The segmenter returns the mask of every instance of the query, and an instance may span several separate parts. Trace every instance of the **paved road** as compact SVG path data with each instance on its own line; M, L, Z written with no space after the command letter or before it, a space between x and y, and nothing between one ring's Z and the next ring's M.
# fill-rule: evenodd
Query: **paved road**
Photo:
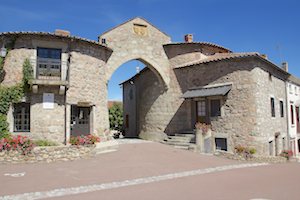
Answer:
M14 199L39 198L50 196L57 196L53 199L154 199L240 199L290 199L299 199L300 191L297 183L300 179L300 164L294 163L258 166L254 163L240 162L202 155L182 150L175 149L171 147L156 143L122 144L117 152L102 154L93 159L81 160L77 161L45 164L8 165L0 166L0 199L5 199L4 196ZM11 196L16 194L20 196Z

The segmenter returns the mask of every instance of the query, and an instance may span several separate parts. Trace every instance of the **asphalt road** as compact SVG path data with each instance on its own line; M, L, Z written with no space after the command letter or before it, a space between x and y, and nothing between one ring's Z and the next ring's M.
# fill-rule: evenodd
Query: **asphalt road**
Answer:
M247 163L224 159L212 156L203 155L187 151L175 149L171 147L156 143L142 143L140 144L122 144L118 151L99 155L95 158L70 162L11 165L0 165L0 199L35 199L49 197L48 199L120 199L173 199L222 199L239 200L246 199L299 200L300 192L299 188L300 174L300 163L270 164L256 167L254 163Z

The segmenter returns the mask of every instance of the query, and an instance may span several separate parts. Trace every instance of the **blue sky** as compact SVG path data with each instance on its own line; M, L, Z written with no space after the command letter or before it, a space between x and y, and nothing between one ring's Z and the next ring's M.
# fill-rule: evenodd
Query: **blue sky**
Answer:
M93 0L75 0L69 1L65 0L25 0L0 0L0 32L11 31L46 31L53 32L56 28L69 30L71 34L95 40L99 34L127 20L137 16L141 16L172 37L172 41L182 41L184 34L193 33L195 41L204 41L216 43L226 47L236 52L257 52L267 54L270 60L277 64L287 60L289 64L289 71L300 78L300 53L299 49L300 43L300 2L296 0L279 1L275 0L253 0L249 1L231 0L191 0L187 1L177 0ZM109 99L121 99L121 92L118 83L128 78L135 73L137 62L133 61L120 67L113 76L109 84Z

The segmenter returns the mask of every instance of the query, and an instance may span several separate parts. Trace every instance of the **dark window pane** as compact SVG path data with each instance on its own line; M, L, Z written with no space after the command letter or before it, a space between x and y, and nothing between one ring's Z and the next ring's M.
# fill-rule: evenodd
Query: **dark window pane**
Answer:
M221 116L221 104L220 100L211 100L210 102L211 110L210 108L211 114L210 116L212 117Z
M28 103L16 103L18 104L14 104L14 114L13 112L14 120L14 131L17 132L26 132L30 131L30 104Z
M293 126L294 122L294 106L292 105L290 105L291 117L291 123Z
M38 61L37 59L38 65L38 72L37 74L43 78L46 76L53 76L60 77L61 63L61 56L62 50L60 49L43 48L39 48L37 49Z
M227 139L225 138L215 138L216 149L219 150L227 151Z
M275 103L274 98L271 98L271 116L274 117L275 117Z
M284 117L284 106L283 101L280 101L280 113L281 117Z

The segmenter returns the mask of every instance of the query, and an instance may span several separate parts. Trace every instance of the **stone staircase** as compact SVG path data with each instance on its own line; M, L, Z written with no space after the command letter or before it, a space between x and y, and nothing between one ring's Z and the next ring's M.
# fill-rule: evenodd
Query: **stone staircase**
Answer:
M179 149L190 150L194 151L196 147L195 142L195 137L194 133L186 132L182 133L179 133L172 136L168 136L165 140L162 141L163 144L166 144L174 147Z

